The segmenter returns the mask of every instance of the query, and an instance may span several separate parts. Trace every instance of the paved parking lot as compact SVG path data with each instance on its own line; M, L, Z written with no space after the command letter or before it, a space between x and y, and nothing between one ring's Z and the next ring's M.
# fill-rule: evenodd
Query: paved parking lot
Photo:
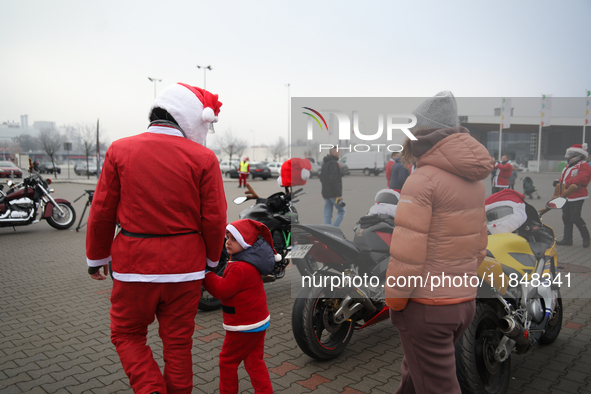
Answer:
M85 265L85 227L80 231L57 231L43 221L29 227L0 228L0 393L132 393L109 338L109 308L110 282L89 280ZM327 362L314 361L299 350L291 331L291 310L293 303L289 278L296 273L290 267L286 278L266 285L271 321L265 347L266 359L275 391L279 393L392 393L398 385L402 350L396 329L386 321L355 333L349 346L341 357ZM569 298L564 300L564 327L555 343L512 358L511 393L591 393L591 303L589 298ZM218 385L217 357L223 340L224 331L221 325L221 311L198 313L194 338L194 393L216 393ZM373 201L373 194L386 184L385 178L350 176L344 178L344 195L348 211L341 227L349 238L356 220L365 213ZM573 273L577 284L584 284L591 280L590 249L582 249L580 234L575 229L575 247L558 247L560 271ZM318 180L313 178L306 187L308 194L302 196L298 205L302 223L321 223L323 202L319 194ZM539 209L551 196L551 183L557 174L530 174L542 198L530 200ZM90 183L54 183L55 196L73 200L94 185ZM235 181L225 181L229 221L237 219L239 212L251 203L237 206L230 201L243 193ZM274 179L251 183L262 197L280 190ZM161 344L157 336L157 322L150 327L149 342L158 361L162 367ZM560 212L552 211L543 218L555 228L558 238L562 236ZM243 368L240 373L242 391L253 393ZM585 202L583 216L591 226L591 202ZM83 199L74 204L78 215L82 214ZM520 179L517 191L522 191ZM490 191L490 182L484 182Z

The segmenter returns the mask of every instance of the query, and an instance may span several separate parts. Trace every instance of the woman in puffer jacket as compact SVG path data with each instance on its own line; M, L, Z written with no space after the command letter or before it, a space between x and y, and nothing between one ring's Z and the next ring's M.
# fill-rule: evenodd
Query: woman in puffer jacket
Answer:
M458 126L457 105L452 92L444 91L422 103L413 113L418 118L414 133L417 140L407 141L403 154L407 162L411 155L417 160L417 168L403 186L397 210L390 251L391 255L387 275L386 302L390 309L391 322L398 328L405 356L401 368L401 383L396 393L461 393L456 376L454 345L474 317L477 279L476 270L486 254L487 236L485 210L485 189L482 182L491 172L493 166L490 155L486 148L470 135L468 130Z

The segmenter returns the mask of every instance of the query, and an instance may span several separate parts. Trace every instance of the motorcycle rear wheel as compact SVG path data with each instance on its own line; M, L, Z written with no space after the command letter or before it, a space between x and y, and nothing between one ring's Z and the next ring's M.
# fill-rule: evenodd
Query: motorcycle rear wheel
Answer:
M502 363L495 360L494 356L495 350L502 336L498 328L499 317L491 307L477 301L475 315L470 325L462 335L455 346L456 354L456 373L463 392L493 394L502 394L507 392L509 386L511 374L510 356Z
M543 345L551 344L558 336L561 330L563 318L563 313L562 300L559 294L557 305L553 313L549 320L544 333L539 339L539 343Z
M335 324L331 319L336 310L335 303L341 300L337 298L326 298L323 289L311 287L302 289L294 303L292 314L292 328L297 344L304 353L313 358L320 360L329 360L337 357L345 350L352 337L354 330L353 321L346 321L340 324Z
M65 203L61 202L56 204L65 212L62 217L59 210L56 206L53 207L52 216L47 218L49 225L59 230L64 230L69 228L75 223L76 217L76 213L74 209L70 203Z

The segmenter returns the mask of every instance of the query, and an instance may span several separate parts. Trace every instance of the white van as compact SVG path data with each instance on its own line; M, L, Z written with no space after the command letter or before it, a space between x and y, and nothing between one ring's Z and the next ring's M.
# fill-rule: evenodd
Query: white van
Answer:
M351 172L363 172L364 175L368 176L371 174L378 175L385 170L385 158L383 152L353 152L345 155L339 160L341 167L342 173L346 175Z

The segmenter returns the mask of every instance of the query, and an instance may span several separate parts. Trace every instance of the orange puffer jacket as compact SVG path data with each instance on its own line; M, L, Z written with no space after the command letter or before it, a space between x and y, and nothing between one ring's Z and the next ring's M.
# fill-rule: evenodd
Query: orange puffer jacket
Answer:
M487 149L470 135L466 128L455 128L422 130L416 133L418 140L411 143L412 155L419 157L417 168L407 180L402 189L395 220L396 226L393 233L390 251L391 257L387 273L386 304L396 311L403 310L409 299L423 304L440 305L461 303L475 298L477 287L476 270L486 254L487 236L485 206L485 190L482 182L491 172L493 165Z

